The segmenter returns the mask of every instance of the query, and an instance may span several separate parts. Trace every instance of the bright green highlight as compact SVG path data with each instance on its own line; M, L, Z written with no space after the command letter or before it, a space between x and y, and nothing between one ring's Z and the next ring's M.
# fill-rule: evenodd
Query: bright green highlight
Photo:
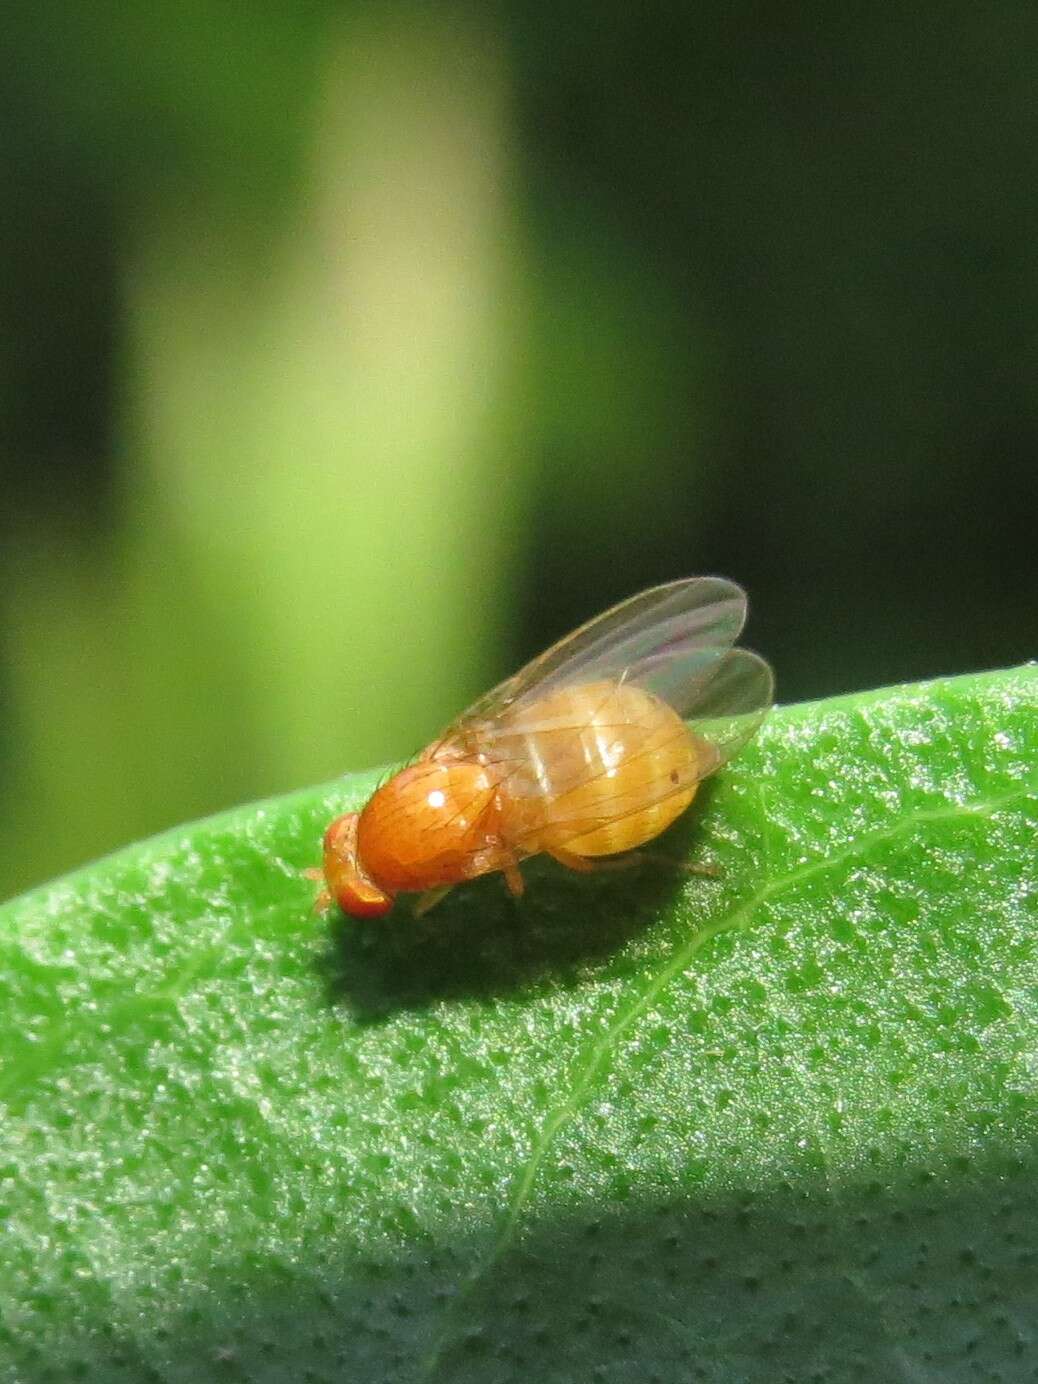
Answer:
M3 1253L0 1257L0 1378L120 1380L762 1380L1019 1377L1029 1356L1038 1290L1038 719L1038 670L1034 666L781 709L661 847L720 865L715 881L658 868L588 879L535 863L518 906L494 877L459 890L427 919L360 925L313 917L303 867L315 863L325 822L370 792L372 774L237 810L134 847L0 909Z

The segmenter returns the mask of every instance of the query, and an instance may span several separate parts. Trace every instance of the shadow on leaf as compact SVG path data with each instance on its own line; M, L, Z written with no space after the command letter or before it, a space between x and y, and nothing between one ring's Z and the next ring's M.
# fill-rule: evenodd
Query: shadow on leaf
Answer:
M80 1306L57 1331L44 1312L24 1324L10 1350L21 1379L186 1383L198 1380L274 1381L496 1384L604 1379L712 1384L858 1384L872 1380L1022 1381L1034 1379L1034 1304L1038 1290L1035 1153L995 1146L979 1157L940 1151L834 1189L823 1171L768 1189L721 1196L696 1194L703 1171L690 1157L683 1194L634 1195L621 1175L595 1197L531 1218L521 1234L502 1242L499 1226L480 1213L452 1226L420 1227L387 1196L383 1223L367 1245L354 1242L355 1224L311 1217L278 1230L293 1252L258 1249L242 1258L213 1251L203 1290L185 1293L171 1267L171 1309L161 1293L128 1332L105 1299L90 1300L90 1282L75 1280L68 1290Z
M353 920L335 910L328 917L328 945L320 958L329 1004L346 1007L352 1019L364 1023L379 1022L398 1011L422 1009L443 1000L494 997L581 984L604 968L612 975L638 969L634 960L623 959L626 945L649 928L679 893L688 888L715 889L715 882L684 872L681 861L703 862L698 828L714 788L708 781L685 816L648 848L676 864L676 868L652 859L630 869L578 874L540 856L523 864L526 892L519 901L509 897L499 874L478 879L457 888L429 914L415 919L407 899L400 901L386 920Z

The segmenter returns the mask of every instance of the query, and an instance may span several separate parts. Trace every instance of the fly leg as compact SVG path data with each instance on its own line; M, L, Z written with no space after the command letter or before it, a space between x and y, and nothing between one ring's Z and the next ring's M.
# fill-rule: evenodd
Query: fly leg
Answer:
M666 866L687 873L710 878L720 878L723 872L718 865L707 862L698 862L686 860L678 860L671 857L653 852L633 852L643 862Z
M421 917L439 903L450 891L455 886L448 884L430 889L419 895L413 910L415 917ZM513 860L501 868L510 894L517 898L523 896L525 883L517 862Z
M598 863L560 846L546 847L546 853L565 867L579 873L590 873L598 869Z
M569 869L583 873L631 868L646 864L664 865L684 872L717 878L721 873L718 867L710 864L687 861L680 861L664 855L640 850L634 850L611 856L590 858L581 856L564 848L555 846L547 849L547 854Z
M636 867L644 863L647 857L637 850L606 857L585 857L560 846L546 847L546 853L566 868L584 874L605 871L612 871Z
M445 884L424 891L418 896L413 905L413 916L417 918L423 916L439 903L451 890L454 886L450 884Z
M312 906L311 912L317 914L324 914L332 903L332 896L327 888L322 888L316 897ZM300 873L303 878L317 882L324 880L324 872L319 867L304 868Z

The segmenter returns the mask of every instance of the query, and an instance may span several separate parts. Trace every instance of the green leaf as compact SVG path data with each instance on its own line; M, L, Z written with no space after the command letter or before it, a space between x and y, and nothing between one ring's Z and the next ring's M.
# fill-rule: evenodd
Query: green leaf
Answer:
M716 880L659 867L586 878L534 863L525 900L513 905L496 877L460 889L429 917L360 925L313 915L307 879L326 820L370 791L371 774L235 811L136 846L0 909L2 976L0 1351L4 1380L604 1380L1019 1379L1034 1367L1038 1279L1038 720L1038 669L1029 667L781 709L659 849L719 864Z

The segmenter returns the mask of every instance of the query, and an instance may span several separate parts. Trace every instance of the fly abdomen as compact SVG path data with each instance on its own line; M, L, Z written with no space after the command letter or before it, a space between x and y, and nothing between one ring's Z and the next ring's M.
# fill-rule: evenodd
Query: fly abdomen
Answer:
M501 784L501 834L524 855L561 847L577 855L602 856L635 848L663 831L691 802L702 770L697 743L684 722L668 705L641 687L620 682L598 682L557 691L526 709L503 729L499 743L520 767Z

